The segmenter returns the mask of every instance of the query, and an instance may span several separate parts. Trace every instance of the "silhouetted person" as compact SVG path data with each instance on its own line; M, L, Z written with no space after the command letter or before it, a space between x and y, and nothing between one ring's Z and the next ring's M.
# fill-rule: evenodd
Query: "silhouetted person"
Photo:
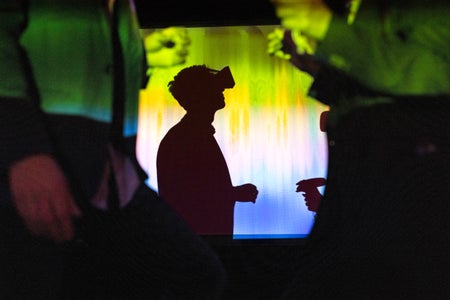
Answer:
M32 0L28 1L2 0L0 4L0 290L0 299L181 299L214 299L221 293L225 274L221 263L215 254L145 182L147 175L138 163L135 150L137 131L139 93L147 79L145 75L147 67L169 67L184 61L185 43L174 34L163 31L147 36L143 44L133 0L85 1L61 0ZM168 39L175 44L170 48L166 46ZM161 53L167 59L162 62Z
M292 31L294 40L302 41L301 35L311 42L313 51L297 43L294 65L315 77L308 94L331 107L327 122L327 133L329 144L329 164L324 199L319 208L313 228L297 261L297 276L286 288L282 299L329 299L406 298L443 299L449 297L450 261L448 254L450 247L450 211L448 203L450 196L450 143L450 117L450 81L448 46L450 42L450 6L443 0L407 1L362 0L359 9L351 9L357 1L349 1L341 8L350 10L344 14L327 5L339 1L303 0L276 0L274 4L282 25Z
M254 185L248 184L233 186L225 159L214 136L215 130L212 124L216 111L225 107L223 90L234 86L234 80L228 67L218 71L210 69L203 65L197 65L186 68L179 72L169 84L169 90L182 107L187 111L186 115L174 126L169 130L161 142L157 156L158 189L161 197L167 201L186 221L198 234L207 235L216 235L220 234L231 235L233 231L234 206L236 201L249 202L255 202L258 192Z

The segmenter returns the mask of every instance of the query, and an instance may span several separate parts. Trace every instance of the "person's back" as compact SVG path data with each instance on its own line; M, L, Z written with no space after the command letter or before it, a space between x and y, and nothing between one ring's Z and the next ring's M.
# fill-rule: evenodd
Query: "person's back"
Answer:
M226 162L214 137L214 130L212 126L203 127L186 115L180 122L170 129L161 142L159 147L157 160L158 180L158 189L160 196L175 209L198 234L224 234L231 235L233 230L234 201L231 193L232 185Z

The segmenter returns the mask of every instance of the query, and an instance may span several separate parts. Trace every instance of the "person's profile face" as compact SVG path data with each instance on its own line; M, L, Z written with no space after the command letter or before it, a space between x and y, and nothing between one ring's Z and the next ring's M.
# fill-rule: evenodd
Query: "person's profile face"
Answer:
M214 112L221 109L225 107L225 98L223 94L224 89L219 89L212 86L207 86L202 89L202 91L192 98L192 103L195 105L191 105L190 108L191 111L196 111L205 113Z
M219 110L225 107L226 106L225 102L225 98L223 92L225 91L222 89L214 89L211 91L211 95L210 99L212 107L216 110Z

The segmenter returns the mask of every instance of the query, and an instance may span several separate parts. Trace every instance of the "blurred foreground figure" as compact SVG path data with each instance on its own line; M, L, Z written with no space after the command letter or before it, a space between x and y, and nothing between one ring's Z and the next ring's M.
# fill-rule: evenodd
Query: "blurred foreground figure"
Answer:
M11 1L0 2L0 289L0 299L101 299L216 298L221 289L223 277L221 264L205 243L197 237L145 183L146 175L137 163L135 148L139 89L146 84L146 69L144 47L132 1L54 0Z
M324 198L318 210L316 221L305 250L299 256L296 267L298 275L287 288L284 299L377 298L444 298L449 295L450 241L450 148L450 58L448 51L450 44L450 9L447 1L434 0L424 1L325 1L275 0L274 6L284 28L270 36L269 53L288 59L301 70L315 77L309 95L331 107L327 123L327 133L329 141L329 168Z

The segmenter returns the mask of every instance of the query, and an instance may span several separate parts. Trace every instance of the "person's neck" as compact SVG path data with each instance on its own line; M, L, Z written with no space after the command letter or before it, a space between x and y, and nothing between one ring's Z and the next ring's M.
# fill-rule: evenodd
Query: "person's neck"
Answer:
M202 112L198 112L194 111L194 112L191 111L186 113L186 118L200 124L212 124L212 123L214 120L215 112L208 113Z

